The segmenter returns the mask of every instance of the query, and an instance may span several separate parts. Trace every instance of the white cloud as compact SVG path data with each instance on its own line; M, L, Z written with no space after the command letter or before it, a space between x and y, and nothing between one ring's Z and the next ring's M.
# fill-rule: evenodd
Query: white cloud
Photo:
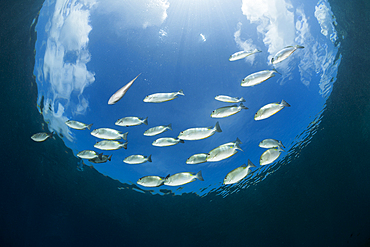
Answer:
M326 43L318 43L312 35L309 23L302 6L294 9L289 0L243 0L242 5L242 12L251 23L257 24L257 31L262 35L264 44L268 47L269 56L267 61L271 61L272 56L277 52L284 47L297 44L305 46L305 48L297 50L292 56L299 58L299 62L298 67L300 72L301 82L308 86L313 76L317 74L321 77L319 85L321 94L326 95L330 91L332 78L336 76L336 69L339 64L334 62L337 49L330 49ZM338 38L333 24L335 21L328 2L324 0L320 0L315 9L315 15L321 27L321 33L334 42ZM286 62L275 64L274 67L283 75L279 78L280 83L284 83L285 79L289 80L293 79L293 71L297 65L290 64ZM240 28L234 35L236 42L240 32Z
M120 29L121 30L140 27L144 29L151 26L160 26L164 21L167 17L167 10L169 7L169 2L166 0L137 0L133 1L111 0L104 0L98 3L97 9L97 13L108 15L113 19L113 27L118 34Z
M59 40L66 50L79 50L86 47L89 40L88 36L92 28L89 24L89 15L90 15L88 10L82 10L77 8L73 8L65 19L62 27L60 30L60 38Z
M294 14L292 10L292 5L284 0L243 0L242 5L242 11L251 23L256 23L258 32L263 35L263 42L268 48L270 55L268 59L270 61L274 54L284 47L294 44L295 35Z
M335 47L329 48L330 41L329 43L320 43L313 38L311 34L307 18L302 8L297 8L296 12L298 19L296 23L297 35L296 42L305 45L305 49L300 52L300 62L298 66L301 76L302 83L308 86L313 76L317 73L320 77L319 87L320 89L319 93L326 97L330 91L333 79L336 77L336 72L340 61L336 63L335 59L337 51ZM325 8L321 8L321 12L320 16L330 16L330 6ZM334 32L336 38L336 33L335 29L330 29L332 34L325 32L325 36L333 42ZM319 2L318 6L322 6L323 2ZM319 23L322 23L322 19L318 19ZM323 9L328 12L324 13ZM330 21L324 21L327 23Z
M245 51L251 51L256 49L256 46L254 45L252 40L250 39L243 41L240 39L242 23L240 21L237 25L238 30L234 33L234 39L237 44L239 48ZM245 60L253 64L255 56L253 55L245 58Z
M51 85L46 101L51 106L51 110L44 112L45 119L49 122L49 126L51 130L56 130L61 133L70 140L73 140L72 135L64 123L67 119L65 111L67 110L73 115L84 114L88 106L88 101L83 95L84 88L95 81L94 74L88 70L86 65L90 60L90 54L87 48L89 40L89 34L92 29L89 23L90 14L90 10L95 4L95 0L75 0L71 1L61 0L57 0L55 3L54 13L45 28L47 35L46 49L43 62L43 79ZM68 60L68 54L72 55L73 59Z
M318 21L320 25L321 29L321 33L328 38L334 43L336 41L337 37L337 33L333 24L336 24L336 21L330 7L329 3L325 1L321 0L315 7L315 12L314 14Z

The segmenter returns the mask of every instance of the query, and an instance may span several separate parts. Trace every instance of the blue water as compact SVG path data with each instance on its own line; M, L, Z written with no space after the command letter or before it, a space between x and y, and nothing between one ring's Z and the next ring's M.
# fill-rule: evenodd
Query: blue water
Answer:
M267 36L269 28L254 20L252 14L261 13L256 9L243 16L242 1L226 5L219 2L178 2L168 5L145 5L142 0L123 7L112 1L114 7L94 5L92 1L77 2L42 2L14 1L2 4L1 54L0 65L2 112L2 136L1 217L0 246L135 246L139 245L210 246L248 245L253 246L368 246L370 221L367 149L369 136L369 87L367 78L368 48L364 44L368 27L363 25L369 9L366 2L324 1L269 5L262 19L286 23L290 20L292 25L274 26L285 35ZM219 121L223 132L201 141L190 141L167 148L157 148L150 144L155 139L141 135L146 129L155 125L172 123L174 129L161 135L175 136L185 128L213 126L217 120L208 116L215 108L227 105L213 99L220 93L244 97L249 109ZM102 164L83 163L74 155L81 150L91 148L96 140L89 132L69 129L64 123L67 118L94 124L93 128L112 127L129 132L127 150L104 152L113 155L112 161ZM239 81L247 75L261 69L273 69L268 60L278 39L269 39L265 37L283 37L282 41L306 46L276 67L280 74L252 88L242 88ZM205 181L197 181L178 187L163 186L150 190L135 183L139 177L155 173L163 176L181 171L195 172L202 170ZM238 136L243 150L223 161L186 166L185 159L195 152L207 152L225 142L234 141ZM259 166L259 157L263 151L257 144L264 138L280 139L287 148L277 161L267 166ZM257 165L250 175L235 185L223 186L222 181L228 172L249 160ZM284 99L291 105L268 119L257 122L252 117L262 105ZM254 45L263 52L253 56L253 60L227 61L230 54L243 49L238 43L239 28L241 41L250 40L246 45ZM186 94L172 101L156 105L142 102L144 96L156 92L176 91L182 88ZM149 126L118 127L113 124L117 119L131 114L149 119ZM112 106L106 105L110 95L140 73L139 78L121 101ZM133 166L122 162L123 158L140 152L153 155L153 163ZM56 131L55 137L40 143L33 142L29 136L42 131ZM166 9L166 18L159 12L138 11L145 6L149 11L161 6ZM79 15L71 22L63 17ZM63 12L55 11L55 5L62 7ZM318 15L320 8L328 15Z
M302 140L299 136L308 130L310 123L319 119L336 77L339 63L337 35L334 16L327 1L320 1L315 4L296 1L290 5L282 1L265 1L266 7L249 1L229 3L159 1L156 5L145 5L144 1L130 4L111 2L60 2L42 7L37 27L36 60L35 73L39 87L39 103L44 96L44 107L51 104L51 111L41 111L49 125L49 130L62 134L65 142L76 154L82 150L91 149L98 140L85 131L70 130L64 123L68 119L93 124L93 128L109 127L128 133L128 149L103 152L108 155L113 155L112 162L94 165L86 160L85 165L92 166L103 174L124 183L135 184L140 177L151 175L164 176L181 172L202 172L206 182L197 181L177 188L161 187L177 193L192 192L203 195L222 186L222 182L227 173L249 160L258 165L263 150L257 146L259 142L267 138L279 139L288 149L281 155L280 162L265 167L257 166L249 178L255 183L274 171L287 162L282 160L291 148ZM177 137L178 133L188 128L214 126L218 120L223 132L204 140L191 141L171 147L154 147L150 144L159 137ZM222 144L236 140L241 139L243 151L226 160L187 166L186 159L195 153L206 153ZM246 98L245 104L249 109L224 119L211 119L210 114L214 109L231 104L216 101L214 97L221 94ZM284 99L292 106L265 120L256 122L253 117L257 110L268 103L279 102ZM240 86L241 80L248 75L266 69L277 69L276 76L259 85L246 88ZM186 95L169 102L154 104L142 102L145 96L156 92L178 92L181 88ZM292 54L287 60L275 65L269 62L274 54L286 46L297 44L305 46ZM126 116L148 117L149 126L119 127L114 125L116 120ZM108 105L107 101L112 94L141 72L139 77L121 101L114 105ZM153 162L139 165L127 165L121 161L132 154L152 155ZM154 137L142 136L147 128L171 123L174 129ZM239 61L230 62L227 57L240 50L257 49L262 51ZM149 188L155 193L159 193L160 188ZM230 187L244 187L239 184Z

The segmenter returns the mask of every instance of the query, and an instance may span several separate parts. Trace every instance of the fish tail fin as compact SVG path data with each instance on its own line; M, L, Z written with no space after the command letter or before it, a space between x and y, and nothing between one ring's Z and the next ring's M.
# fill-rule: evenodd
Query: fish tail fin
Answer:
M108 158L109 161L111 161L112 156L111 154Z
M248 107L244 106L243 103L240 103L239 107L241 107L243 109L248 109Z
M238 100L241 102L246 102L246 100L242 97Z
M98 158L101 159L102 159L103 153L99 153L101 154L98 154Z
M90 130L93 124L89 124L88 126L87 124L87 129Z
M177 94L180 95L181 95L185 96L182 89L180 90L179 90Z
M280 71L279 73L275 68L271 70L274 71L276 73L280 74L281 75Z
M128 132L127 132L121 135L121 137L122 139L127 140L127 138Z
M239 143L236 143L235 145L237 150L243 151L244 152L239 145Z
M171 122L168 126L167 124L167 128L170 130L172 130L172 125Z
M146 159L150 162L152 162L151 156L153 155L148 155L150 156Z
M198 180L203 181L204 181L203 176L202 178L202 173L200 170L195 176Z
M284 100L282 100L280 104L285 107L290 107L290 105Z
M297 49L302 49L306 47L299 45L295 45L296 50Z
M284 148L286 147L281 143L283 142L279 141L279 145L283 147Z
M277 151L282 152L286 151L284 150L283 150L279 145L277 148Z
M148 117L146 117L143 122L145 125L148 125Z
M125 149L127 149L127 146L128 142L124 142L126 143L122 144L122 147Z
M251 168L252 167L256 167L248 158L248 166L247 167Z
M180 139L179 143L180 141L180 143L184 143L184 140Z
M217 120L215 127L216 132L222 132L221 128L220 127L219 123Z

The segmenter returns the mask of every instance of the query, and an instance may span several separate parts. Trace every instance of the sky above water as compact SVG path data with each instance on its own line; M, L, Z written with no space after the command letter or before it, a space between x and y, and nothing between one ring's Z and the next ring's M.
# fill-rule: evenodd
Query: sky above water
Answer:
M311 126L317 124L336 77L340 58L337 54L338 45L335 19L327 1L248 0L229 2L222 1L148 0L125 1L111 0L57 0L45 2L39 16L37 27L36 62L34 71L38 85L38 106L50 130L57 132L74 154L86 149L99 151L92 146L99 140L91 135L89 130L75 130L68 127L64 121L74 120L93 125L92 129L106 127L128 132L128 148L102 152L112 156L112 160L98 165L85 160L83 170L93 165L101 173L122 182L135 184L139 178L149 175L164 176L181 172L197 172L201 170L205 181L197 181L178 187L162 186L158 188L137 187L161 194L160 189L171 190L175 193L194 192L202 196L215 189L226 195L262 181L282 165L290 165L284 158L292 147L299 145ZM180 132L188 128L214 126L218 120L222 131L204 140L188 141L169 147L154 147L151 142L160 137L177 137ZM240 138L242 151L225 160L194 165L185 164L186 159L197 153L207 153L222 144L234 141ZM242 97L246 100L243 104L249 108L227 118L215 119L210 117L211 112L217 108L233 104L216 101L214 97L221 94ZM285 150L274 164L259 166L260 155L265 151L257 143L267 138L279 139L286 146ZM236 184L223 186L222 182L227 173L245 163L249 159L257 166L245 179ZM278 71L275 76L260 84L252 87L240 87L241 80L251 73L274 68ZM263 105L284 100L291 105L266 120L254 121L254 115ZM178 92L181 88L185 94L171 101L157 104L142 102L146 95L162 92ZM287 60L273 66L270 60L280 49L291 45L301 45L306 48L295 51ZM148 125L121 127L114 124L118 119L129 116L148 117ZM109 96L141 73L122 99L114 105L108 105ZM136 165L125 164L122 160L132 154L152 155L153 162ZM174 129L153 137L143 136L144 131L151 127L171 124ZM261 52L231 63L227 58L236 51L259 49Z

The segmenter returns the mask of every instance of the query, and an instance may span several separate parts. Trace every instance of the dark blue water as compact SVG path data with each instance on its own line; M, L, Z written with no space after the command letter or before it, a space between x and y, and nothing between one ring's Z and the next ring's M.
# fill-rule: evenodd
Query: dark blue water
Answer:
M369 48L367 43L369 31L368 20L370 4L366 1L331 1L332 10L337 18L338 36L343 37L339 53L343 56L332 92L328 100L319 125L306 134L310 142L306 147L298 146L286 157L287 161L276 172L277 176L268 176L263 183L259 183L224 198L214 193L201 198L193 194L174 196L169 193L163 196L138 193L126 185L103 176L92 168L85 168L83 172L77 171L78 161L58 136L55 141L35 145L29 137L34 133L44 130L42 117L37 110L37 89L33 73L36 37L33 21L44 1L14 1L0 2L1 15L0 30L1 155L0 246L191 246L370 246L370 165L368 160L370 133L370 82L368 78Z

